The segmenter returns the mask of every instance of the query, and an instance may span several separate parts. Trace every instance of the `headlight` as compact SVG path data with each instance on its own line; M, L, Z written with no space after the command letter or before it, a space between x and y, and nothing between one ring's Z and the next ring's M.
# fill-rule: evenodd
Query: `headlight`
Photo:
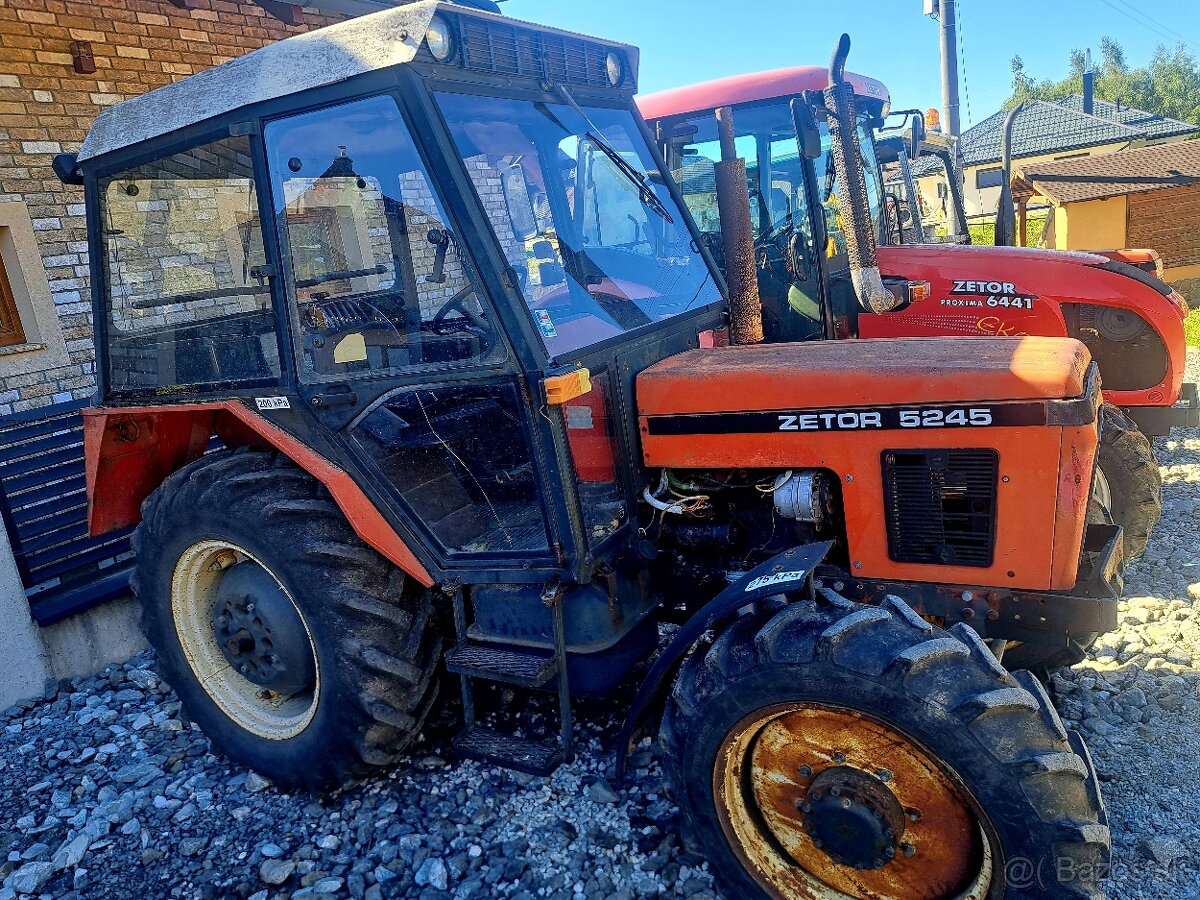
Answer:
M446 20L439 16L434 16L429 23L426 34L426 43L431 53L437 61L443 62L450 58L454 50L453 39L449 26Z
M613 87L617 87L624 81L625 73L625 66L624 61L621 55L614 51L610 51L606 57L606 71L608 80Z

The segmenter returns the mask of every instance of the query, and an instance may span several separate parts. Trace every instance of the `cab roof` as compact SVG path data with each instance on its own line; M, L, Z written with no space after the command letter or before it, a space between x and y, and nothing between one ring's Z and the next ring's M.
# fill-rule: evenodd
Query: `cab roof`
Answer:
M109 107L97 116L77 156L80 163L266 101L329 85L366 73L412 62L422 48L431 19L440 11L474 21L514 48L519 42L525 54L511 54L518 71L529 53L519 32L526 31L565 39L561 56L566 56L566 42L575 41L623 51L632 83L636 84L638 52L634 47L528 23L454 3L424 0L383 10L281 40L181 80ZM523 74L510 67L503 74Z
M793 95L812 90L823 90L828 86L829 76L827 67L803 66L733 76L669 90L637 98L637 103L644 117L648 120L671 116L684 115L706 110ZM890 104L890 93L881 81L846 71L846 77L858 95Z

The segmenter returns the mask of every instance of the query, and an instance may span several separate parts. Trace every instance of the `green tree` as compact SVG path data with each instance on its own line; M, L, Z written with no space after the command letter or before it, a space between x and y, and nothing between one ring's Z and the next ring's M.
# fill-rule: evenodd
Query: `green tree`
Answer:
M1145 66L1131 68L1122 45L1116 39L1106 36L1100 41L1099 64L1094 66L1094 91L1097 98L1183 120L1200 124L1200 62L1181 44L1172 48L1160 45ZM1031 100L1060 101L1074 94L1082 94L1086 52L1075 48L1068 58L1068 74L1060 80L1037 79L1030 75L1020 55L1013 57L1011 63L1013 78L1011 95L1004 105L1006 109Z

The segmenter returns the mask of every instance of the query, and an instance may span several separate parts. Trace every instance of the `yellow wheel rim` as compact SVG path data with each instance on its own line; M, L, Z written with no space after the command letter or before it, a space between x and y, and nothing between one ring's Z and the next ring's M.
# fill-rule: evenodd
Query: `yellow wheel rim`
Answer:
M752 714L730 731L719 750L714 770L714 796L719 820L727 839L747 870L770 896L790 900L976 900L985 896L992 881L993 852L971 801L955 777L906 736L859 712L807 703L773 706ZM846 860L838 852L861 857Z
M268 571L292 604L297 605L279 579L268 567L243 548L225 541L205 540L192 545L180 557L175 566L171 587L171 608L176 635L193 674L210 699L237 725L260 738L282 741L295 737L307 728L316 713L321 686L321 672L311 632L302 612L297 609L307 635L316 675L313 688L288 696L273 693L247 679L232 666L219 647L213 625L213 612L223 572L240 562L250 559Z

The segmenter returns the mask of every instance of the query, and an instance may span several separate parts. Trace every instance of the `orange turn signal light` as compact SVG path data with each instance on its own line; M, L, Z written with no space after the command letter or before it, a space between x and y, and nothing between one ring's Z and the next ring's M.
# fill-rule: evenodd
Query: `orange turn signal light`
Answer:
M585 368L580 368L565 374L550 376L545 379L545 392L547 405L560 405L591 392L590 371Z
M916 303L927 299L930 293L930 283L927 281L909 281L909 299L910 303Z

